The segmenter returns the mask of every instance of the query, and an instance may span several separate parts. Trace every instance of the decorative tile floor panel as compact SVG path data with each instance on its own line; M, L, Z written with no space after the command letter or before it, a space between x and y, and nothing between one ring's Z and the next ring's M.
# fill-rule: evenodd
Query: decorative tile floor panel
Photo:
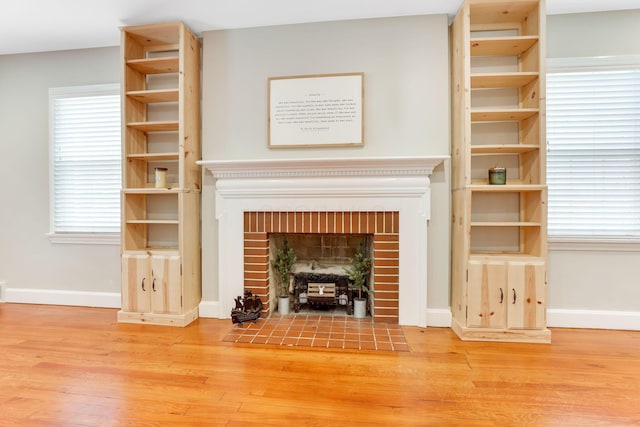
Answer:
M410 351L401 327L397 324L375 323L371 318L361 319L356 319L352 317L298 314L282 316L273 314L270 318L259 319L257 323L249 322L240 326L235 324L223 340L227 342L325 348L338 349L397 351Z

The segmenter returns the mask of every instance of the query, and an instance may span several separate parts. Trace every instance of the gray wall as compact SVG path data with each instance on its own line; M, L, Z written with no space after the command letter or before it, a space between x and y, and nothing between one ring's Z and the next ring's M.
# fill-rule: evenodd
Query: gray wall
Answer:
M633 10L593 13L554 15L548 16L547 23L547 57L552 58L608 56L640 54L640 9Z
M448 31L446 15L425 16L333 22L208 32L204 34L203 89L203 159L208 160L330 157L449 155ZM345 148L269 149L267 139L267 83L268 77L343 72L365 72L365 147ZM444 165L436 170L433 178L432 218L429 229L428 307L449 309L449 174ZM217 297L217 280L214 262L217 248L212 179L206 174L203 195L203 300L214 301Z
M0 56L0 122L2 154L0 158L0 180L3 184L2 199L0 206L0 282L4 281L8 288L60 290L86 292L120 292L119 245L75 245L50 243L46 235L49 231L49 159L48 91L50 87L119 83L119 47L111 48Z
M589 312L601 310L610 311L625 311L639 313L640 290L637 271L638 261L640 257L638 245L634 248L613 250L586 245L569 245L561 249L558 245L550 244L548 276L549 292L550 323L555 324L552 311L575 310ZM614 12L561 15L548 16L548 57L555 58L640 55L640 10Z

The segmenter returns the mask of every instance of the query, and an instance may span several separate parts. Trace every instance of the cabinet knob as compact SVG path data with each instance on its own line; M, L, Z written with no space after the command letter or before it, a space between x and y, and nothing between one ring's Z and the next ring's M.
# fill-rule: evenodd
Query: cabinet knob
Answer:
M513 299L512 304L516 304L516 301L517 297L515 288L512 289L513 295Z
M504 293L502 288L498 288L500 289L500 299L499 303L502 304L504 299Z
M143 278L141 284L142 291L145 291L146 292L145 286L145 282L146 278Z
M156 280L155 277L152 282L152 291L155 292L156 292L155 284Z

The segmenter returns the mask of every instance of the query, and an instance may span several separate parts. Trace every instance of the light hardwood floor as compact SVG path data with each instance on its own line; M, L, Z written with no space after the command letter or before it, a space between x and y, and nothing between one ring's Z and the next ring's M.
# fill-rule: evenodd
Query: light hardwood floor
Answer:
M222 342L232 326L230 320L200 319L187 328L116 324L116 310L88 308L0 304L0 426L232 426L255 425L328 426L509 425L640 425L640 332L553 329L552 345L462 342L447 328L403 328L411 352L357 351L288 347Z

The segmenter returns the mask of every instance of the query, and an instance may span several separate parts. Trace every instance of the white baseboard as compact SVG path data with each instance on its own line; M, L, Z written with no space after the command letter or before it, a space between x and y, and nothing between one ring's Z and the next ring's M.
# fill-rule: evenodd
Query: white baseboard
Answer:
M0 295L0 302L4 296L4 302L18 303L97 307L104 308L121 308L121 293L72 291L62 290L9 288L4 287L4 295ZM640 312L620 311L588 310L547 309L547 322L549 327L625 330L640 330ZM450 327L452 317L449 309L427 309L427 327ZM199 316L205 318L229 318L231 313L224 313L221 317L219 301L202 301L199 306Z
M427 308L427 327L450 327L452 323L452 316L450 308L443 309L439 309Z
M640 312L618 311L588 310L547 309L547 322L549 327L568 328L600 329L621 330L640 330ZM450 309L427 309L427 325L433 327L450 327L452 320Z
M199 305L199 317L204 318L230 318L230 313L224 317L220 317L220 305L218 301L202 301Z
M97 292L71 291L63 290L37 289L7 288L5 291L5 301L9 303L21 303L34 304L57 305L80 306L107 308L121 308L121 297L120 293Z
M588 310L547 309L547 322L549 327L570 328L602 329L623 330L640 330L640 312L620 311Z

